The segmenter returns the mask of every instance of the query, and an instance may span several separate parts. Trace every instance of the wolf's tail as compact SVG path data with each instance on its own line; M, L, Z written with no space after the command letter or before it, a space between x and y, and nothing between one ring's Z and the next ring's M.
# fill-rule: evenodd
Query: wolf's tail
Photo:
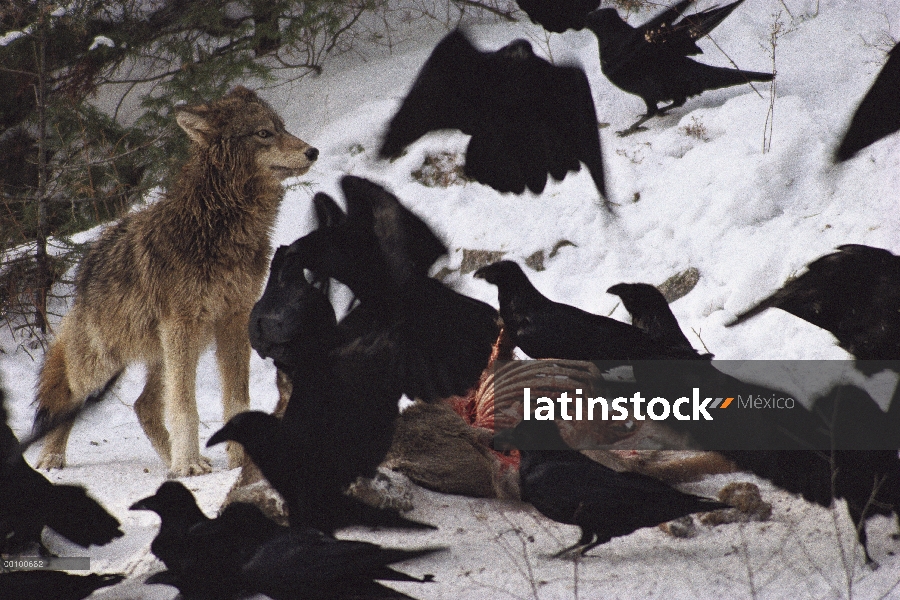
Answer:
M71 423L86 407L97 403L104 398L117 381L124 370L119 371L82 402L73 401L65 354L65 341L59 337L51 346L47 353L40 373L37 394L38 409L35 416L32 433L21 441L19 448L23 451L58 427Z

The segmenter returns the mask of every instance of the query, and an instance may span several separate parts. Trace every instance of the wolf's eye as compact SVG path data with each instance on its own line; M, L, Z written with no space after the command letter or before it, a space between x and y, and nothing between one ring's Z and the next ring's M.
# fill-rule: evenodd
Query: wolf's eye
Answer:
M261 129L255 133L257 136L264 139L272 136L271 132L265 129Z

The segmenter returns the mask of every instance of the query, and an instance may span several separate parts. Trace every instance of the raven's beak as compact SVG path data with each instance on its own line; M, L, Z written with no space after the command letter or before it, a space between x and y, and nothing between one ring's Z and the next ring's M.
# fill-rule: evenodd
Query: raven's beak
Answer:
M128 510L154 510L151 506L152 502L155 498L155 496L150 496L137 501L130 506Z
M620 296L624 288L624 283L620 283L609 287L606 291L607 293L615 295Z
M231 441L230 432L231 434L230 428L227 423L225 425L212 435L206 443L206 447L210 447L227 441Z

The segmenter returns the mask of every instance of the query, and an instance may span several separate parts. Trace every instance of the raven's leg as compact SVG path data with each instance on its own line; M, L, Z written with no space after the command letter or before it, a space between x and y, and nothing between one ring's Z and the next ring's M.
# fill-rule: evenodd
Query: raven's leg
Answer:
M655 101L647 98L644 98L645 103L648 111L627 129L616 132L619 137L624 137L640 131L644 131L647 129L641 125L659 113Z
M612 538L612 536L602 536L598 534L594 534L597 535L596 540L581 549L580 554L585 555L589 551L595 547L610 541Z
M672 103L658 110L658 114L661 115L666 114L670 109L679 107L683 106L686 102L687 98L686 96L681 96L674 99Z
M582 529L582 534L579 540L574 544L561 550L552 556L555 558L559 558L572 551L582 546L591 544L595 538L595 534L589 531Z

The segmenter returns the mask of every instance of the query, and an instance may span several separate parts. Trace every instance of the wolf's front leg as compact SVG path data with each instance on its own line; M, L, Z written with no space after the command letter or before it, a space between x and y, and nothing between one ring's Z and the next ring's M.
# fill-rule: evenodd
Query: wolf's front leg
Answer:
M170 476L179 477L202 474L211 472L212 466L209 459L200 455L198 434L199 418L196 401L196 373L202 341L201 329L194 323L174 320L163 325L161 331L164 366L164 394L167 419L170 433L171 453Z
M249 365L251 348L247 330L250 310L245 310L235 314L216 323L215 330L216 356L222 386L223 422L228 422L235 414L249 410L250 405L249 388ZM235 468L243 465L244 457L242 448L239 444L228 442L227 449L229 460L229 468Z

